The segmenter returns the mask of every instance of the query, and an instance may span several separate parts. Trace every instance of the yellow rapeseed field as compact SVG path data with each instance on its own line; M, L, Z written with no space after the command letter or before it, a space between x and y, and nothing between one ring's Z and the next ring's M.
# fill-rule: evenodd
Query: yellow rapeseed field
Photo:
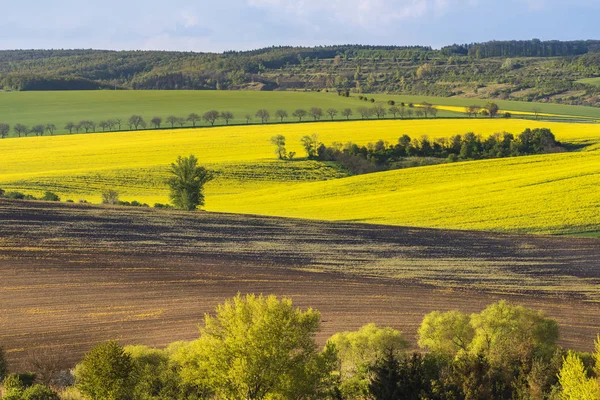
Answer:
M542 232L580 232L600 229L600 155L600 125L497 119L433 120L338 122L127 132L13 139L1 140L0 188L39 195L46 190L54 191L64 199L99 201L101 190L115 188L124 200L136 200L151 204L168 200L164 182L169 164L179 155L195 154L203 164L216 172L216 179L207 186L207 210L217 211L420 226ZM304 157L299 138L316 132L324 143L353 141L362 144L382 139L392 143L404 133L416 138L426 135L432 138L472 132L484 135L504 131L516 134L529 127L549 127L559 140L589 144L588 149L581 152L448 164L336 179L345 175L337 168L310 161L285 162L276 160L269 138L279 133L287 137L288 149Z

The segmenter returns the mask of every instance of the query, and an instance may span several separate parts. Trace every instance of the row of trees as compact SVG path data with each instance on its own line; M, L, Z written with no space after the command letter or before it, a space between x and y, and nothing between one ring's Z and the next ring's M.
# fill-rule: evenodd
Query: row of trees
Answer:
M382 140L362 146L348 141L345 145L337 141L330 146L323 145L317 134L307 135L301 138L301 142L308 158L323 161L335 161L339 163L351 172L356 174L372 172L388 169L402 168L407 157L435 158L444 159L449 162L464 160L498 158L564 151L561 143L557 141L551 130L546 128L527 129L517 136L506 132L496 133L485 138L472 132L461 135L431 139L427 135L417 139L404 135L398 139L397 143L391 144ZM271 138L271 142L275 147L275 152L279 159L293 160L295 153L286 151L286 138L282 135L278 135Z
M303 311L294 307L291 300L251 295L238 296L218 306L214 315L206 315L198 339L191 342L176 342L164 349L135 346L122 347L115 341L99 344L87 353L74 370L75 385L67 389L69 394L79 393L92 400L233 399L257 400L312 399L382 400L505 399L528 400L534 399L597 400L600 395L600 341L595 354L570 352L558 346L559 333L558 324L539 311L501 301L491 305L479 313L469 315L459 311L433 312L425 316L418 332L419 352L409 352L410 343L401 332L391 328L368 324L356 331L337 333L330 338L321 350L314 339L320 328L321 314L313 309ZM46 397L28 397L32 382L31 375L7 374L6 364L0 355L0 377L4 382L7 399L59 399L52 390L39 384L35 388Z

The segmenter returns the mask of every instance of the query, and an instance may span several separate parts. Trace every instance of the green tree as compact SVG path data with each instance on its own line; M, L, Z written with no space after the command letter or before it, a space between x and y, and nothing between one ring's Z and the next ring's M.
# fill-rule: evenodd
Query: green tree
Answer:
M203 190L206 183L210 181L213 177L211 173L203 167L199 166L197 158L193 155L183 158L180 155L175 162L171 164L170 171L172 177L167 181L170 189L170 198L174 206L181 209L190 211L196 209L200 206L204 205L204 195Z
M559 373L559 381L561 388L561 399L566 400L595 400L600 399L600 385L597 380L589 377L582 361L577 355L569 351L563 362L563 365Z
M451 311L443 313L438 311L434 311L425 316L418 332L419 338L418 343L421 348L434 352L443 354L454 355L461 350L467 351L475 333L469 316L458 311Z
M43 136L45 131L45 126L40 124L36 125L31 128L31 132L35 133L36 136Z
M301 142L306 152L309 159L313 159L317 158L318 154L318 149L320 144L318 134L313 134L311 135L306 135L301 138Z
M286 146L286 140L284 136L282 135L276 135L271 138L271 142L276 148L275 153L279 156L277 157L281 160L285 159L287 154L285 146Z
M206 315L204 326L201 330L199 339L184 347L173 358L181 367L181 375L184 382L200 387L209 387L215 392L215 398L232 399L291 399L314 398L323 392L334 364L335 354L331 348L322 353L318 352L314 337L320 326L320 313L311 309L303 311L293 307L291 300L286 299L280 300L273 296L266 297L250 295L244 296L239 295L217 307L216 316Z
M388 327L379 328L374 324L369 324L362 327L357 331L337 333L330 338L327 343L334 346L338 354L338 372L341 382L340 389L344 397L356 398L367 397L369 390L370 367L378 360L385 357L388 352L392 352L398 359L404 355L409 343L404 338L401 332Z
M377 360L372 369L372 377L369 384L369 391L375 400L398 400L402 398L400 392L399 383L402 377L401 376L400 363L392 348L385 352L385 357Z
M23 124L17 123L13 128L15 133L20 137L23 135L27 136L27 135L29 132L29 128Z
M349 120L349 119L353 114L353 112L351 108L345 108L342 112L341 114Z
M495 117L498 113L499 111L499 107L496 103L492 102L489 102L486 107L487 112L490 117L491 118Z
M500 301L489 306L480 313L471 315L471 324L474 330L474 336L470 348L471 354L485 354L492 365L517 365L521 362L530 361L534 358L547 359L551 358L555 351L558 338L558 324L553 320L546 317L542 312L523 307L510 304L505 301Z
M81 392L94 400L126 400L132 397L134 384L133 377L133 363L131 358L117 342L111 341L98 345L88 352L81 363L75 368L76 384Z
M22 400L60 400L59 395L54 391L48 387L40 384L36 384L26 389L25 389L21 397Z
M110 189L102 192L101 197L102 195L102 204L115 205L119 203L119 193L114 190Z

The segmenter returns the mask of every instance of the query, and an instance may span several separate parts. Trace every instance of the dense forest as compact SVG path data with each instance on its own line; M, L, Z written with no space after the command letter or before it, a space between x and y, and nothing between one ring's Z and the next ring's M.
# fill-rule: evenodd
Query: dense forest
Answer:
M173 90L348 90L356 93L401 92L406 94L508 99L594 106L600 104L600 87L578 81L584 78L600 77L600 41L574 41L568 42L531 40L527 41L498 41L447 46L438 50L429 47L371 46L349 45L321 47L274 47L244 52L206 53L152 51L56 50L14 50L0 51L0 90L83 90L106 89Z

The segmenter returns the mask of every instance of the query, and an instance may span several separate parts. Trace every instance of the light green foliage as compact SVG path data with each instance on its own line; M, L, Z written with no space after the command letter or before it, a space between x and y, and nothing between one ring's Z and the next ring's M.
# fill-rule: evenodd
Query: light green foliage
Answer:
M28 388L23 392L22 396L22 400L60 400L58 394L54 391L46 386L37 384Z
M559 380L561 387L561 398L564 400L596 400L600 399L600 386L597 380L588 377L583 363L579 357L570 351L565 358L559 374Z
M419 339L418 343L420 347L436 353L441 353L449 355L454 355L461 350L466 351L474 336L474 330L470 323L470 317L467 315L458 311L451 311L443 313L435 311L426 315L422 323L418 333Z
M600 377L600 334L595 342L595 351L594 355L595 363L595 374Z
M345 397L352 398L359 398L368 394L370 375L369 370L376 360L391 352L394 356L399 358L403 356L409 344L400 332L389 327L379 328L374 324L369 324L362 327L357 331L338 333L334 335L328 340L328 344L334 345L338 353L338 371L341 382L340 390Z
M324 388L333 365L333 353L331 349L319 354L314 338L320 324L320 313L311 309L305 312L293 307L291 300L286 299L280 300L273 296L266 297L250 295L238 296L217 307L216 316L206 315L200 338L186 346L181 346L172 359L181 366L180 374L185 383L212 389L216 398L233 399L274 399L315 397Z
M475 331L475 335L470 346L470 351L474 354L485 354L492 365L505 365L535 358L549 359L555 351L558 338L558 324L554 320L547 318L542 312L519 306L512 305L504 301L500 301L491 305L480 313L471 315L471 324Z
M191 211L204 204L204 196L203 189L205 184L212 179L211 173L204 168L198 165L198 160L193 154L186 158L178 157L175 163L172 163L170 171L173 176L167 181L170 188L170 198L174 206L181 209Z
M88 352L81 363L75 368L75 373L77 385L81 392L94 400L98 399L107 400L125 400L131 397L133 390L133 363L132 359L117 342L111 341L98 345Z

